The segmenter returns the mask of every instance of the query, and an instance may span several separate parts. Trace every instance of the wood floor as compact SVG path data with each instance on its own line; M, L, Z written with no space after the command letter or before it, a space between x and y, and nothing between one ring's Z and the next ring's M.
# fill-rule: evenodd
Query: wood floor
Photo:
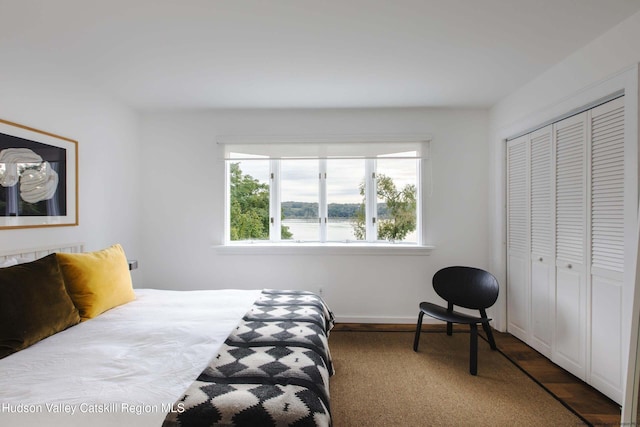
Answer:
M553 363L536 351L508 333L493 332L498 350L530 377L562 403L566 407L577 415L588 425L595 425L599 426L608 425L620 425L621 410L619 405L601 393ZM338 323L335 330L364 331L415 331L415 325L366 324ZM444 332L444 325L423 325L423 331ZM464 325L454 325L454 332L468 332L468 327Z

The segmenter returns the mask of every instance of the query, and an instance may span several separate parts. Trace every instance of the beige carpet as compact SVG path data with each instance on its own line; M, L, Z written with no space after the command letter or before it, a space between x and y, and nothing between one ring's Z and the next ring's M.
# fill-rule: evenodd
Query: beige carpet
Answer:
M333 331L329 340L336 373L330 381L331 407L335 427L358 426L576 426L585 424L497 351L491 351L487 342L479 338L478 376L469 375L469 333L459 333L447 338L446 333L422 333L418 354L412 350L413 333L399 332L357 332Z

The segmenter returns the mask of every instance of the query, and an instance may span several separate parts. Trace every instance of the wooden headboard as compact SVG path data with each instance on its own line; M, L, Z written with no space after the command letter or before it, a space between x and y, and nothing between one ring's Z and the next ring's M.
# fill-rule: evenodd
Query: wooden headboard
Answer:
M74 253L79 253L84 251L84 243L69 243L67 244L62 244L39 247L35 248L19 249L8 251L0 251L0 262L2 262L12 258L20 258L22 261L27 260L35 260L55 252Z

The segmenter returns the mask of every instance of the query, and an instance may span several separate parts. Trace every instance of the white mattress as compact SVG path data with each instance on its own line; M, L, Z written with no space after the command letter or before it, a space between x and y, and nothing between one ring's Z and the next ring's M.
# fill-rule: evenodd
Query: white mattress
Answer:
M186 291L166 291L147 289L136 289L137 299L50 337L26 349L0 360L0 425L30 426L57 425L126 426L160 426L170 406L177 400L217 353L223 342L258 296L261 291L233 290Z

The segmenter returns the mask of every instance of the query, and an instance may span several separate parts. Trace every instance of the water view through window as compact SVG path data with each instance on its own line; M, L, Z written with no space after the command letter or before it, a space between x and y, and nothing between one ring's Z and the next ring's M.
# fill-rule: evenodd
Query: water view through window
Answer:
M282 225L287 227L292 234L292 240L307 241L319 241L318 219L313 220L295 219L284 219ZM337 242L352 241L357 240L353 232L353 227L350 219L336 220L327 224L328 240Z

